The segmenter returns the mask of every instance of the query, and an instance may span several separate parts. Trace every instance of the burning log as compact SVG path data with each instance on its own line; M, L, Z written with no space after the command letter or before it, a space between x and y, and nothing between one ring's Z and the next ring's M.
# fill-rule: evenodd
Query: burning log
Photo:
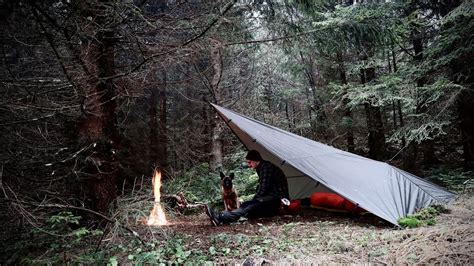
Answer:
M181 210L187 209L189 204L187 200L184 196L182 192L179 192L179 193L171 195L163 195L162 198L165 201L169 203L171 207Z
M162 195L162 199L168 203L171 207L176 209L181 212L182 212L187 209L199 208L204 206L205 204L204 203L200 203L190 204L182 192L178 192L177 194L166 195Z

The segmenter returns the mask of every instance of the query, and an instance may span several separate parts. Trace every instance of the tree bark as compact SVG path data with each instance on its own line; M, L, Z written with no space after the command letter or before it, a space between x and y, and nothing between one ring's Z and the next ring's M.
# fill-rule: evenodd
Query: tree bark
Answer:
M381 160L385 157L386 146L384 129L382 117L382 113L380 107L371 105L369 102L364 105L366 116L367 126L369 131L368 138L369 158L377 160ZM361 83L364 84L369 82L375 79L375 68L367 68L365 69L361 69Z
M354 153L355 151L354 133L353 126L353 121L352 110L348 107L348 103L349 101L345 96L344 99L343 105L344 111L343 109L345 119L350 121L350 124L344 125L346 129L346 143L348 151ZM347 85L347 77L345 67L343 63L342 56L339 55L338 58L339 63L338 65L341 83L345 85Z
M306 95L308 103L309 116L311 127L312 132L317 132L321 133L325 138L327 134L327 130L329 126L327 116L322 106L322 101L320 100L320 96L317 91L317 82L316 71L313 58L312 59L311 55L304 56L302 52L300 52L300 57L304 67L304 72L308 82L309 87L311 90L311 94L307 88ZM312 113L314 113L317 121L313 121L312 117L313 117Z
M162 180L166 180L169 176L168 153L168 145L167 114L167 80L167 73L163 70L163 84L164 84L161 88L159 92L159 124L158 139L159 143L158 156L158 161L159 165L162 170Z
M169 168L168 161L168 151L167 128L167 103L166 90L167 76L166 72L163 72L161 85L153 88L150 98L149 117L150 115L150 163L151 168L156 167L160 167L162 170L162 180L166 180L168 177ZM157 75L157 73L153 73L153 75Z
M460 94L458 107L458 111L459 115L458 118L460 122L459 124L461 136L462 145L463 149L463 157L465 165L470 169L474 169L474 95L472 85L469 90L465 90Z
M289 111L289 104L287 99L285 102L285 113L286 117L289 130L291 131L292 127L293 128L292 124L291 120L292 121Z
M211 161L211 154L212 136L211 131L214 127L214 123L218 121L214 120L213 119L214 115L210 114L210 109L208 105L203 105L201 109L201 113L202 121L204 121L204 124L202 130L202 135L204 138L201 148L200 148L205 155L204 161L212 162ZM204 104L208 102L208 98L206 95L202 95L201 100Z
M213 72L210 86L211 92L215 98L216 103L220 104L223 99L223 94L221 89L219 86L221 80L222 74L222 47L222 43L214 39L211 48L211 60ZM214 171L219 168L223 166L223 141L222 137L224 129L222 123L217 116L214 118L218 121L215 121L212 131L211 148L211 156L209 165L210 169Z
M421 144L421 151L423 155L423 164L431 165L439 162L435 155L435 149L433 140L423 140ZM414 59L417 65L421 64L423 60L423 41L419 35L420 35L417 30L414 30L413 37L413 42L412 40L415 56L414 54ZM424 101L422 98L422 101L418 103L418 105L416 109L416 113L419 114L423 113L427 111L424 105ZM421 77L416 80L417 87L423 87L426 83L426 77Z
M93 14L97 17L96 22L100 27L100 31L96 32L96 38L91 38L89 42L82 46L82 54L92 75L88 81L88 88L86 92L84 106L84 115L79 122L79 130L83 146L92 146L90 154L86 159L86 166L84 170L86 191L85 195L91 206L95 210L103 213L107 212L110 204L116 197L117 193L117 179L119 168L115 156L120 140L116 120L116 97L113 81L107 78L115 74L114 59L114 31L106 27L104 15L100 13L102 7L98 5L92 8L86 10L86 12Z
M150 96L149 101L149 124L148 122L149 128L149 169L152 169L157 166L158 158L157 154L159 149L158 146L159 141L158 140L158 101L159 96L158 87L152 87ZM151 75L154 75L149 79L154 80L157 74L155 70L153 70Z

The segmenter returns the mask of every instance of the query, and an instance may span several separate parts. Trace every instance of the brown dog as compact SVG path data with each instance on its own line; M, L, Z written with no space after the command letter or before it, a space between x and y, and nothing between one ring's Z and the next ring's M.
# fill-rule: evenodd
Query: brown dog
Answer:
M221 191L225 209L227 211L231 211L240 207L240 202L239 202L237 193L233 186L233 182L232 181L234 177L234 173L230 173L228 177L224 173L220 172L221 182Z

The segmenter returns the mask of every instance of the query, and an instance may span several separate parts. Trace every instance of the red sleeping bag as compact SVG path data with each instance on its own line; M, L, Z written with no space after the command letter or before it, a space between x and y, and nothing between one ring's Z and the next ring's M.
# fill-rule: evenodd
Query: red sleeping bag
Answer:
M364 210L351 202L338 195L333 193L321 192L314 192L311 196L310 201L312 207L319 207L332 209L352 212L359 213L364 211Z
M291 200L290 205L288 207L288 211L291 213L295 213L299 211L301 207L301 200Z

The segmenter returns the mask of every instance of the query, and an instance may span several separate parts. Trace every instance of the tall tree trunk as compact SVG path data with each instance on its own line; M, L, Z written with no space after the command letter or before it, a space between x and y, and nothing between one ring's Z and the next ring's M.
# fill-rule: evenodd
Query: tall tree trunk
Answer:
M386 147L384 130L381 111L380 107L376 107L367 103L364 105L365 109L368 129L369 129L368 142L369 152L368 157L377 160L383 160L385 155L385 145Z
M405 126L401 102L400 100L397 100L395 104L396 109L398 114L399 124L400 128L403 128ZM391 47L392 63L393 71L394 73L398 71L398 67L396 58L396 54L394 49L394 45L395 44L391 43ZM405 147L406 144L406 140L404 136L403 136L401 140L402 142L402 147ZM396 121L393 122L396 124Z
M168 158L168 150L167 127L167 103L166 90L167 76L166 72L163 72L162 85L152 88L152 92L150 98L150 107L149 111L150 117L150 162L152 167L156 166L162 168L162 180L165 180L168 176L169 171ZM154 75L158 75L158 73L154 73Z
M222 74L222 43L216 40L213 40L211 48L211 61L213 73L210 86L211 92L215 98L216 103L220 104L223 99L223 94L219 85L221 80ZM224 129L221 120L220 122L217 116L212 130L211 149L211 157L209 165L210 169L214 171L217 169L222 167L223 163L223 141L222 137Z
M472 62L474 56L471 49L463 53L449 64L450 72L449 74L453 82L464 85L465 87L459 94L457 102L458 120L463 153L463 159L467 170L474 170L474 85L473 65ZM439 7L436 11L443 17L460 5L464 1L460 0L454 0L450 1L441 1ZM469 23L469 17L466 15L464 21L459 21L459 24ZM461 39L456 41L457 45L463 46L462 36ZM473 38L468 33L465 37L470 40ZM456 47L451 47L454 49L459 49Z
M474 94L471 87L471 90L464 90L461 94L458 105L461 136L463 151L463 156L464 162L469 168L474 169Z
M424 140L421 144L421 151L423 154L423 163L429 165L437 163L438 161L435 155L434 140ZM423 60L423 41L419 35L420 35L416 29L413 34L414 36L413 42L412 40L415 56L414 54L414 59L417 65L421 64ZM424 99L418 103L416 110L416 114L421 114L427 111L424 105ZM426 77L419 77L416 82L417 87L423 87L426 82Z
M386 149L385 135L382 117L382 113L380 107L376 106L372 106L370 103L366 103L364 106L366 114L367 127L369 132L368 137L369 158L377 160L381 160L384 158ZM369 82L375 79L375 68L371 67L372 68L361 69L361 83L364 84Z
M290 130L290 132L292 128L292 124L291 120L292 122L291 116L289 112L289 104L287 99L285 102L285 112L288 125L288 127Z
M355 144L354 139L353 120L352 111L348 106L348 104L349 100L345 97L344 96L343 108L344 116L346 123L344 127L346 130L346 142L347 148L349 152L355 152ZM341 83L345 85L347 85L347 79L346 72L342 57L341 55L338 55L338 59L339 63L338 65Z
M212 140L211 153L211 159L209 167L213 171L217 170L223 166L223 140L222 142L223 127L222 123L217 122L213 130Z
M204 138L201 149L205 155L205 156L204 160L210 162L212 157L211 156L211 146L212 140L211 129L214 128L214 124L215 120L213 119L214 115L210 114L210 109L208 105L204 104L201 109L201 117L204 122L202 130L202 135ZM208 98L207 96L203 94L201 98L202 103L206 103L208 102Z
M160 167L165 171L162 171L162 179L164 180L168 178L169 171L168 158L168 141L167 118L167 73L163 70L163 84L164 84L161 88L159 96L159 130L158 134L159 146L158 160Z
M150 128L149 137L149 168L152 169L157 166L158 160L158 154L159 146L158 148L159 143L158 138L158 112L159 88L154 86L151 88L151 92L149 100L149 130ZM155 69L152 74L154 76L149 78L152 80L155 80L157 74Z
M327 116L322 106L322 102L318 93L317 88L317 81L315 65L313 58L310 55L304 56L302 52L300 52L300 57L304 67L304 72L308 82L309 87L311 90L311 95L307 89L306 93L308 104L308 113L311 125L311 129L313 132L317 132L321 133L325 138L327 134L327 130L329 126ZM313 117L312 113L314 113L317 121L313 121L312 117Z
M400 100L397 100L392 102L393 114L393 119L394 129L401 128L405 127L404 126L404 120L401 102ZM396 55L393 42L392 42L390 47L390 51L388 53L388 59L390 67L390 72L396 73L398 70ZM401 141L401 145L402 149L405 149L406 142L406 138L402 135ZM398 119L399 123L396 123ZM403 163L406 164L406 162ZM390 62L391 59L391 64Z
M396 104L395 100L392 100L392 105L391 107L392 111L392 115L393 129L396 130L397 128L397 119ZM386 60L387 58L387 64L389 69L389 73L394 73L395 71L396 70L392 69L391 50L388 50Z
M101 212L108 212L109 204L116 198L117 192L117 179L119 168L115 155L120 140L116 122L116 105L114 85L112 80L107 78L114 75L114 31L106 28L104 15L101 12L102 7L98 5L86 10L86 12L93 14L97 17L96 22L101 29L96 35L96 38L90 38L90 41L82 47L82 54L88 64L89 71L92 75L89 80L84 103L84 115L79 122L79 132L84 146L91 146L92 150L86 161L86 166L84 170L86 178L85 183L86 190L85 195L94 210Z
M398 100L396 102L396 108L398 112L398 115L400 128L403 128L404 126L404 120L401 102L402 101ZM398 71L398 66L396 58L396 54L394 49L394 45L392 41L391 46L392 63L393 71L394 73ZM406 141L405 137L402 137L402 147L405 147L406 143Z

